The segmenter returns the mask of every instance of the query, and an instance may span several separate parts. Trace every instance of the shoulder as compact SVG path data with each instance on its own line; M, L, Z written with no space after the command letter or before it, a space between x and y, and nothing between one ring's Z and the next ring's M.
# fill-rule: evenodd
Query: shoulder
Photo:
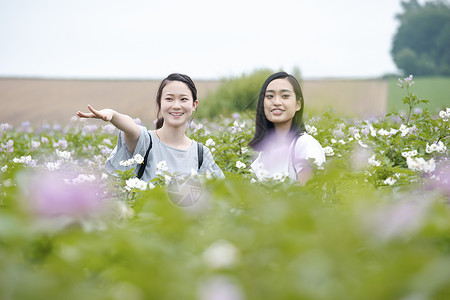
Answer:
M323 149L320 143L312 136L307 133L305 133L299 137L295 145L295 154L299 156L299 158L304 158L319 157L323 158L324 154Z
M312 136L305 132L305 133L298 137L295 147L297 148L298 147L313 146L317 146L321 148L322 148L320 143Z

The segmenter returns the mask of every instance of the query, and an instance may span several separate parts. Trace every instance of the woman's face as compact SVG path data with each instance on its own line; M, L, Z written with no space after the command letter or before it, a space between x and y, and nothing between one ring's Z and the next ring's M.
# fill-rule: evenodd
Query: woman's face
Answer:
M284 126L291 126L292 120L296 112L300 110L301 106L300 102L296 100L296 96L292 84L286 79L275 79L269 83L266 90L264 100L264 112L267 119L273 123L275 127Z
M164 125L168 125L174 127L185 126L187 122L198 105L198 101L193 101L192 93L186 84L180 81L169 81L165 86L162 91L161 100L161 114L164 119Z

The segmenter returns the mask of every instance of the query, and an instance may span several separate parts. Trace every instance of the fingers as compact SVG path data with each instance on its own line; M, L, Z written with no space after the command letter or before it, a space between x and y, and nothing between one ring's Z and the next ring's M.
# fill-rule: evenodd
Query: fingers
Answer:
M88 109L92 112L90 113L86 113L79 111L77 112L77 116L81 118L95 118L97 115L98 117L98 113L95 109L94 110L92 106L88 105Z
M83 118L91 118L95 116L91 113L84 113L80 111L78 111L77 114L78 117Z
M99 116L100 116L100 113L96 110L90 105L88 103L88 108L94 115Z

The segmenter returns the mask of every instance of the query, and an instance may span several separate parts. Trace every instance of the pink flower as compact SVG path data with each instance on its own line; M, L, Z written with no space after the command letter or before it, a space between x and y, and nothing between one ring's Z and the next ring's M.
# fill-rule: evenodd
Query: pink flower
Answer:
M96 185L85 183L74 185L65 183L60 174L52 175L55 173L45 173L43 174L38 174L32 177L28 186L29 190L28 205L32 212L37 216L47 218L62 216L67 216L77 218L82 218L99 216L102 211L103 205L101 200L102 192Z

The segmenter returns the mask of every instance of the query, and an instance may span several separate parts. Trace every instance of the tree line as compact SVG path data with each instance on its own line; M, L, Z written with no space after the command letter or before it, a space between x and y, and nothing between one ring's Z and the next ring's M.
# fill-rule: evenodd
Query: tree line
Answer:
M396 65L405 74L412 74L420 76L439 75L446 76L450 76L450 6L446 0L436 0L427 2L423 5L419 4L417 0L401 1L403 12L395 16L400 23L400 25L393 39L391 54Z

